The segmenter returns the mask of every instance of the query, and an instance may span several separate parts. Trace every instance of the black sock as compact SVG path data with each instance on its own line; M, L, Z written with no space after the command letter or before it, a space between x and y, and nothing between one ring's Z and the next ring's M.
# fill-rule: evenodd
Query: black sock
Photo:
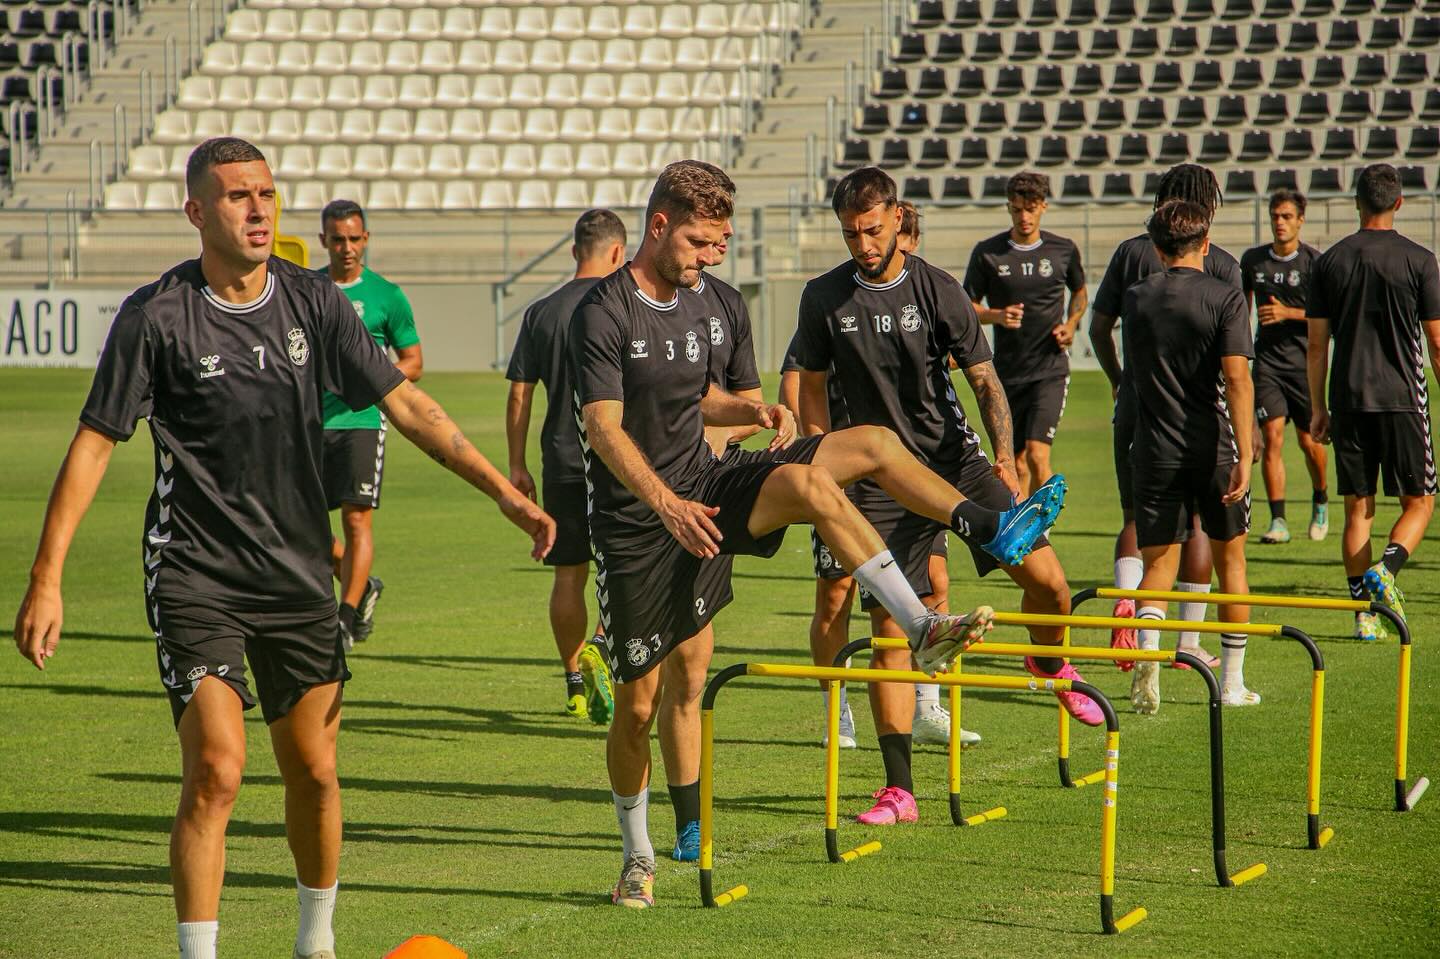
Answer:
M879 746L881 751L886 773L886 786L898 787L913 794L913 781L911 773L911 746L912 738L910 734L886 734L878 737Z
M1368 596L1364 584L1364 580L1363 576L1351 576L1347 577L1347 582L1349 589L1350 595L1353 600L1367 600Z
M567 698L577 695L584 695L584 683L581 673L577 672L566 672L565 676L566 692Z
M1056 657L1044 657L1036 656L1033 660L1037 668L1051 676L1057 675L1064 666L1064 659Z
M355 607L345 603L340 603L338 612L340 623L347 631L353 633L354 631L357 614Z
M1387 570L1394 576L1398 575L1409 557L1409 551L1400 543L1390 542L1383 552L1381 561Z
M668 787L674 812L677 836L689 822L697 822L700 817L700 792L698 780L688 785Z
M963 539L981 545L991 542L999 531L999 514L971 500L965 500L956 505L951 517L950 528Z
M1276 500L1269 500L1269 506L1273 519L1286 520L1286 504L1284 498Z
M1326 488L1317 489L1312 492L1312 504L1317 505L1324 505L1328 503L1328 492Z

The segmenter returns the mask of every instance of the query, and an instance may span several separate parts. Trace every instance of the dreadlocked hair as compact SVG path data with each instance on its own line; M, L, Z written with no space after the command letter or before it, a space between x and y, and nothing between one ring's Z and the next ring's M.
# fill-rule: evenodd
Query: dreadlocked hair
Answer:
M1187 163L1174 166L1161 175L1154 199L1154 209L1171 200L1182 200L1197 204L1205 210L1208 218L1212 219L1223 202L1223 195L1217 178L1209 168L1200 165Z

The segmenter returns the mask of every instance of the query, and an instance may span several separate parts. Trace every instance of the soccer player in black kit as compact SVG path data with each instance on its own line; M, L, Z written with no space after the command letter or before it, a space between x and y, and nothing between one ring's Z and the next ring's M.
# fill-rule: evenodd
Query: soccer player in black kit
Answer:
M1032 492L1052 475L1051 450L1064 408L1069 386L1069 350L1088 303L1084 272L1078 247L1070 239L1040 229L1050 193L1048 176L1024 171L1009 178L1006 190L1011 229L976 244L962 283L981 323L995 325L994 362L1013 415L1017 474L1023 491Z
M892 429L911 452L964 495L995 509L1005 509L1018 495L1009 407L970 301L950 275L897 248L901 215L893 179L876 167L852 171L837 185L832 204L852 257L807 285L801 297L798 326L791 348L800 372L800 404L805 434L824 436L828 428L828 380L836 378L852 423ZM869 690L887 781L859 821L873 825L916 820L917 814L909 768L914 692L902 684L872 684ZM938 523L907 508L868 481L851 490L851 498L884 538L917 595L933 593L928 564ZM1062 567L1048 543L1039 543L1022 565L1004 563L972 545L972 557L980 576L1000 567L1023 588L1022 609L1035 612L1068 613L1069 592ZM992 465L966 420L949 373L953 357L974 392L996 456ZM870 611L873 636L900 636L888 605L861 582L862 607ZM1070 713L1090 725L1101 722L1100 710L1081 695L1057 694ZM1035 675L1079 678L1073 667L1056 658L1026 659L1026 665ZM873 659L882 668L909 669L909 656L876 650ZM1037 643L1060 644L1063 630L1034 628L1030 633ZM1058 475L1040 487L1064 486ZM836 554L842 569L854 568ZM821 529L821 539L836 552Z
M244 711L260 703L285 789L286 830L296 866L300 916L294 955L303 959L334 959L333 915L341 833L336 747L346 666L330 567L331 536L322 476L322 397L327 389L357 410L378 403L394 427L442 464L497 500L504 516L530 534L538 560L554 541L554 523L484 459L436 404L391 364L330 278L273 257L276 188L263 154L244 140L222 137L201 143L188 159L185 213L200 235L202 253L129 296L114 320L74 437L53 488L27 592L16 618L15 639L20 653L41 669L57 649L62 621L61 572L73 534L97 491L115 444L132 436L137 419L146 418L155 448L155 480L143 534L145 603L181 746L182 790L169 845L181 959L214 959L224 862L225 833L245 764Z
M988 630L992 614L985 606L964 617L933 613L923 606L879 536L845 498L840 485L870 475L900 500L998 555L1021 561L1062 507L1064 498L1034 499L1001 514L968 500L915 460L889 431L870 428L796 441L794 417L787 409L738 398L714 384L708 318L686 292L726 242L734 204L710 165L682 160L663 169L650 196L641 246L631 262L597 284L573 315L570 350L591 500L589 515L606 652L616 686L616 712L607 741L607 762L623 846L621 874L611 901L635 909L654 905L654 851L648 835L649 732L661 687L689 703L703 691L711 652L698 635L731 598L728 566L711 562L720 555L774 555L789 523L813 522L842 561L856 569L856 578L898 613L920 667L933 673ZM703 435L706 425L775 428L772 459L728 463L717 458Z
M1136 535L1145 566L1141 589L1172 590L1181 564L1181 547L1197 521L1211 541L1222 592L1248 594L1245 551L1250 515L1249 485L1253 458L1253 387L1248 366L1253 349L1248 307L1241 291L1203 270L1212 212L1200 203L1171 199L1154 211L1147 233L1165 267L1125 290L1123 340L1130 385L1137 402L1132 454ZM1221 698L1226 705L1254 705L1261 698L1244 687L1245 635L1222 633ZM1159 708L1159 669L1156 663L1137 663L1132 680L1132 703L1139 714L1154 714ZM1166 603L1146 600L1137 613L1137 622L1165 619ZM1249 605L1229 604L1219 607L1223 621L1245 623L1249 617ZM1159 631L1140 627L1140 644L1143 649L1159 649Z
M1355 187L1360 229L1328 249L1315 263L1310 294L1309 387L1313 409L1312 436L1335 447L1338 492L1346 499L1342 555L1352 598L1376 598L1404 616L1404 598L1395 581L1408 557L1421 544L1432 514L1437 485L1422 342L1428 346L1432 366L1440 377L1440 275L1434 254L1394 230L1394 217L1403 201L1398 173L1389 164L1375 164L1362 170ZM1381 560L1373 565L1370 540L1378 478L1383 474L1385 495L1400 497L1401 514L1391 530ZM1374 614L1357 615L1356 639L1381 639L1385 632ZM1330 339L1334 341L1333 371L1326 396Z
M1293 422L1312 484L1312 507L1308 533L1310 540L1323 540L1328 531L1327 457L1324 447L1309 434L1311 416L1306 361L1308 327L1305 312L1312 266L1320 252L1299 239L1305 220L1306 196L1294 190L1281 189L1270 195L1269 210L1273 242L1246 250L1239 263L1245 296L1255 304L1258 322L1253 370L1256 412L1263 436L1262 472L1271 514L1271 526L1259 539L1264 545L1290 542L1285 507L1284 427L1287 421Z
M1123 296L1130 286L1149 275L1165 269L1148 234L1142 233L1123 242L1112 256L1093 303L1090 336L1096 359L1110 382L1115 399L1113 453L1124 523L1115 543L1114 584L1121 589L1136 589L1143 574L1143 562L1135 540L1134 501L1131 448L1137 411L1134 394L1128 380L1129 363L1122 369L1115 347L1114 328L1122 320ZM1154 208L1173 198L1198 203L1213 218L1223 199L1214 172L1196 164L1179 164L1161 176L1154 200ZM1177 590L1191 592L1209 592L1212 572L1210 543L1197 519L1192 536L1183 545ZM1241 290L1241 280L1237 260L1213 242L1204 257L1205 272ZM1184 632L1178 636L1178 647L1217 668L1221 663L1201 646L1198 632ZM1181 603L1179 619L1200 622L1207 616L1207 605L1200 603ZM1135 630L1117 630L1112 633L1112 647L1135 648ZM1135 616L1135 601L1123 599L1116 601L1113 614L1118 617ZM1132 668L1130 663L1117 664L1124 672Z
M548 408L540 432L544 507L557 523L556 542L544 562L555 569L548 609L551 627L564 672L567 714L587 717L597 725L608 725L613 707L611 684L602 655L586 642L588 621L584 595L591 555L580 444L572 409L573 395L567 353L569 325L574 309L599 279L612 273L625 260L626 230L620 218L608 209L592 209L582 214L574 224L572 254L577 264L573 279L530 305L524 314L505 376L510 382L505 418L510 482L533 501L537 488L527 463L528 432L536 382L544 385Z

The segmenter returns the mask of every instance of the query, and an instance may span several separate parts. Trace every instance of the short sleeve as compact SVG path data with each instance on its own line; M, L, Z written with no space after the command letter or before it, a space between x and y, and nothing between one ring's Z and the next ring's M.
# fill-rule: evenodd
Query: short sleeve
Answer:
M1122 317L1125 291L1122 278L1125 272L1124 255L1127 246L1122 246L1115 251L1105 271L1092 306L1092 312L1114 318Z
M1253 277L1253 262L1248 251L1241 259L1240 263L1241 283L1242 293L1249 295L1254 295L1255 291Z
M1306 316L1310 318L1327 319L1331 317L1331 312L1326 291L1326 275L1330 259L1328 255L1322 255L1316 259L1312 268L1305 309Z
M354 411L364 410L380 401L405 379L367 329L350 302L333 283L325 283L321 285L320 316L321 343L320 353L324 363L322 384L327 391L338 396Z
M793 336L782 361L780 369L781 373L799 372L803 368L799 365L796 355L796 340L798 336L798 329L797 333Z
M725 373L724 388L731 391L758 389L761 385L755 355L751 323L748 312L743 302L726 303L728 310L732 315L732 350Z
M1242 291L1243 280L1238 262L1228 253L1216 251L1214 258L1214 266L1213 275L1238 291Z
M388 344L393 348L400 349L411 347L421 343L415 323L412 306L402 289L397 286L392 289L386 319Z
M521 322L505 375L508 381L520 383L535 383L540 380L538 358L535 354L535 346L533 336L534 316L539 303L531 305L526 311Z
M983 302L988 294L988 276L985 266L981 248L978 244L972 251L962 285L967 296L974 302Z
M793 358L796 369L817 372L830 370L833 358L833 347L826 317L811 288L807 286L802 293L798 313L798 326L786 359Z
M570 332L572 375L582 406L591 402L624 399L623 380L623 361L626 336L617 318L599 302L590 300L581 304L572 317Z
M951 355L959 368L963 370L993 359L993 354L985 337L970 299L951 285L959 286L953 278L942 272L935 299L937 315L933 326L939 353Z
M1070 245L1070 255L1066 278L1066 287L1072 292L1080 291L1086 284L1086 277L1079 248L1073 241Z
M1421 322L1440 319L1440 269L1434 256L1426 250L1421 272L1421 283L1417 301L1419 318Z
M79 417L81 423L117 441L126 441L133 435L137 421L149 416L153 407L153 386L156 366L155 345L148 318L143 309L127 303L122 307L112 324L100 355L90 391Z
M1253 358L1254 354L1253 341L1249 319L1249 314L1244 297L1238 290L1230 289L1221 306L1221 312L1218 343L1219 356L1242 356Z

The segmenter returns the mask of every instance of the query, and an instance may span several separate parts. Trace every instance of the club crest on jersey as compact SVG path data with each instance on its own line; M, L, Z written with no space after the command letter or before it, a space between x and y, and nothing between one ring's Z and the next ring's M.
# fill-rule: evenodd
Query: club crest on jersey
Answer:
M646 348L646 340L640 339L631 341L631 349L630 358L635 359L648 357L648 352Z
M217 354L210 354L212 355L202 356L199 361L204 370L200 375L201 378L209 378L217 376L224 375L225 369L218 366L222 358Z
M709 319L710 337L712 345L719 346L723 344L724 340L724 332L721 319L712 315Z
M652 645L658 649L660 637L656 634L648 641L640 637L630 639L626 644L627 659L631 665L638 668L644 666L652 656Z
M1043 258L1039 261L1038 272L1041 277L1048 278L1053 275L1054 269L1051 260L1047 258Z
M905 332L913 333L919 330L921 323L918 307L913 304L909 304L902 308L900 315L900 325Z
M700 350L697 333L691 331L686 333L686 338L685 353L687 360L693 363L698 362L700 355Z
M1288 274L1287 279L1288 285L1292 287L1296 287L1300 285L1301 277L1298 270L1291 270Z
M308 362L310 351L303 329L299 328L294 328L287 333L288 345L288 355L294 365L303 366Z
M365 303L362 301L352 301L352 305L360 319L363 321L365 316Z
M856 316L844 316L840 318L840 329L842 333L853 333L858 331L858 321Z

